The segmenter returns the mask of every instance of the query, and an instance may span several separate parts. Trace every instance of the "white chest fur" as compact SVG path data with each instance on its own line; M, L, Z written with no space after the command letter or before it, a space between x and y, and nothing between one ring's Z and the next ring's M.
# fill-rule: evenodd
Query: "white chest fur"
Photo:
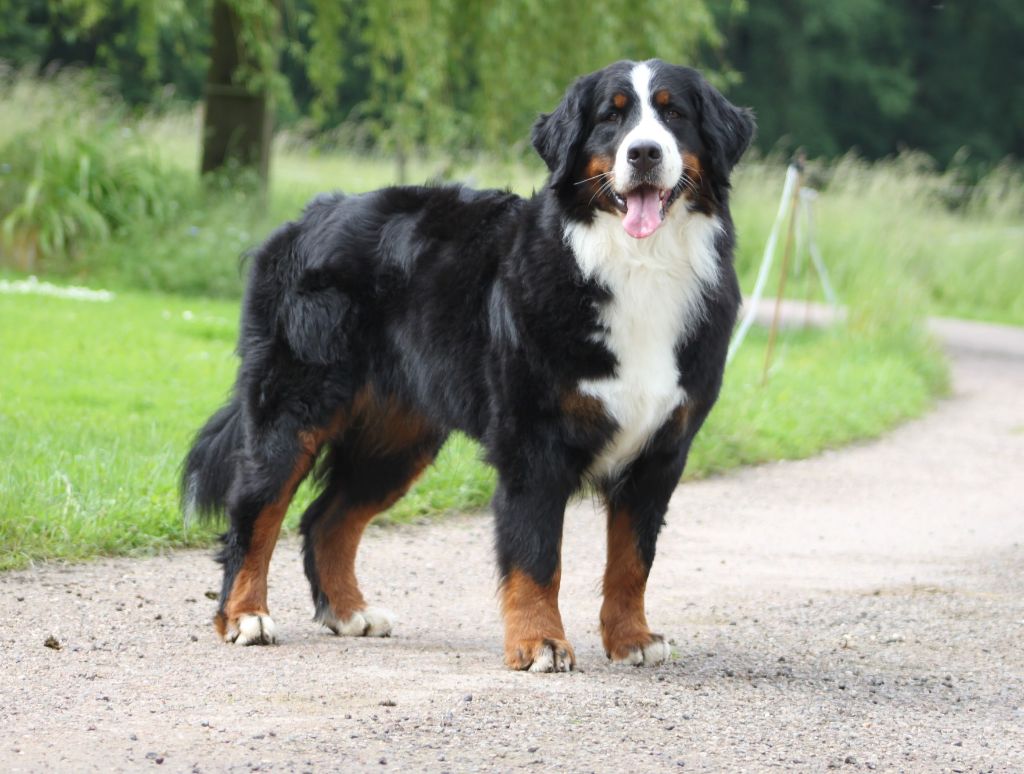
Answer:
M612 297L601 309L601 320L606 329L601 339L617 359L618 366L612 378L579 382L578 390L601 400L606 410L616 421L620 428L592 465L589 474L597 478L610 476L634 459L676 407L684 403L687 397L680 385L675 347L686 338L704 313L702 291L718 282L718 262L714 242L721 225L717 218L691 213L677 206L660 229L645 239L634 239L625 232L618 217L602 211L591 225L569 224L564 233L584 275L605 284Z

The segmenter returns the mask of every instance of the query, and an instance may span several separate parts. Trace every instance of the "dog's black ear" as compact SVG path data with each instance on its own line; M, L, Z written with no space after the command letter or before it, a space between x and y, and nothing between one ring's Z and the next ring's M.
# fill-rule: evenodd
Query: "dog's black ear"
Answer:
M700 90L701 111L699 128L704 145L708 148L717 173L724 176L728 174L746 151L753 139L756 127L753 112L745 108L739 108L731 103L716 89L705 81Z
M588 76L576 80L569 88L560 103L553 112L541 115L534 124L531 137L533 146L550 170L550 188L558 188L565 184L572 173L580 149L585 139L588 107L592 88L592 79Z

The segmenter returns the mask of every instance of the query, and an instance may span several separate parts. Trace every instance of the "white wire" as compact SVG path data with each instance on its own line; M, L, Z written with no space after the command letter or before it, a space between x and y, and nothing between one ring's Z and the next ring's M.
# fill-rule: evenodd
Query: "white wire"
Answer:
M731 360L742 343L755 319L758 303L762 297L773 259L779 233L787 211L791 203L793 191L799 175L796 165L789 165L787 172L777 215L766 244L754 289L749 298L744 301L744 317L732 340L727 355L726 363Z
M808 225L805 221L807 213L806 200L805 193L808 189L801 187L799 194L798 208L795 214L795 245L793 255L793 264L792 268L793 276L797 276L801 273L804 250L807 234L809 230Z
M816 224L812 204L818 192L811 189L801 189L801 203L804 210L807 223L809 253L818 273L826 299L834 307L838 307L838 299L833 288L822 256L819 248L816 236Z

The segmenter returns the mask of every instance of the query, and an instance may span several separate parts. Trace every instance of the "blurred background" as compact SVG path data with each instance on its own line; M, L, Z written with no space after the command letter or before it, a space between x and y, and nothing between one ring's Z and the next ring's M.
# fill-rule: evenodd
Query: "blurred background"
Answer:
M458 179L529 190L544 174L529 145L529 129L539 112L551 110L573 78L618 59L656 57L701 68L735 103L754 107L759 121L756 158L773 163L800 147L818 162L816 182L860 185L869 162L883 160L877 171L952 212L1002 204L1008 216L1020 215L1020 176L1011 159L1024 152L1024 8L1019 1L874 0L750 2L742 0L604 0L495 4L472 0L165 0L0 0L0 98L2 102L0 194L5 266L30 270L64 271L109 282L217 295L237 293L237 274L223 257L251 240L248 206L228 197L213 179L200 190L197 172L229 171L235 176L225 188L241 190L247 166L270 181L268 221L294 216L307 196L325 189L361 190L388 182ZM121 243L127 230L171 227L185 220L198 227L229 223L247 233L215 240L216 257L199 246L186 261L123 260L118 250L90 256L86 245L110 239Z
M788 158L799 147L809 155L806 182L820 192L814 203L817 241L847 318L840 327L786 333L766 381L762 376L765 336L755 331L731 365L721 403L697 442L689 475L704 475L743 463L802 456L880 431L925 409L947 388L946 364L921 324L931 314L1024 324L1024 174L1017 161L1024 152L1024 8L1020 0L842 0L605 0L501 3L456 0L0 0L0 446L14 463L0 468L0 568L43 557L143 550L206 541L210 533L180 525L176 508L176 469L193 429L222 401L232 381L239 298L245 282L238 257L321 190L362 191L390 183L447 180L532 192L546 171L529 146L529 130L538 113L551 110L573 78L619 59L656 57L698 67L733 101L757 111L757 145L735 172L733 209L739 232L738 272L749 293L778 205ZM398 507L396 519L485 505L493 482L468 440L455 439L432 474ZM805 254L795 252L785 294L820 301L822 287ZM114 302L69 302L68 284L115 291Z

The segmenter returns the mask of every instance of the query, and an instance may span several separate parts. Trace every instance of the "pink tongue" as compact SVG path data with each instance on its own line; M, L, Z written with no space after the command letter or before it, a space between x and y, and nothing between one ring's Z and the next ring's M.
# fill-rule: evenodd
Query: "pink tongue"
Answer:
M645 186L635 190L626 196L627 210L623 220L623 226L629 235L635 238L644 238L653 233L662 224L661 205L659 194L656 189Z

